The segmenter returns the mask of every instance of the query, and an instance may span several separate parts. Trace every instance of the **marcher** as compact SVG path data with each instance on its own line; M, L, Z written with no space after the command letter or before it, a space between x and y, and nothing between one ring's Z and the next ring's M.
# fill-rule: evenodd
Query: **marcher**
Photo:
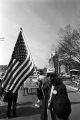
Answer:
M42 89L43 93L42 100L41 113L41 120L47 120L47 110L48 104L49 92L50 88L48 79L47 78L46 76L45 78L42 85Z
M4 88L2 86L1 92L1 96L4 96L3 101L8 103L7 108L7 110L6 115L9 120L12 116L11 115L11 111L13 116L13 117L17 117L16 108L18 96L18 91L17 91L14 93L10 92L12 91L4 90Z
M28 93L27 83L27 79L25 82L24 80L23 87L23 96L27 95Z
M17 117L16 108L17 100L18 96L18 92L12 93L10 90L8 93L8 102L7 111L7 115L8 119L11 118L11 107L13 107L13 112L12 110L13 114L13 117Z
M43 99L43 103L42 107L43 105L43 110L41 111L43 111L41 116L41 120L48 120L47 110L50 110L51 115L51 119L54 120L56 120L56 116L54 110L53 112L53 107L52 106L54 101L56 97L56 96L60 95L58 94L65 95L67 98L68 96L67 92L66 87L63 83L59 77L58 79L58 76L55 71L53 72L49 73L51 72L47 73L47 78L46 78L48 82L45 82L49 84L46 84L45 88L43 84L43 89L45 98Z
M41 105L41 100L43 96L42 87L42 81L40 80L38 80L38 83L37 94L38 99L36 104L35 105L36 107L40 107Z
M56 120L56 115L54 109L53 104L55 104L56 98L57 97L59 101L59 97L57 96L62 96L60 95L64 96L69 100L66 87L63 83L61 79L59 78L57 74L54 75L56 76L52 75L51 75L50 79L51 81L51 85L52 87L51 88L50 97L48 101L48 106L51 112L51 114L52 120ZM69 112L71 112L70 110ZM53 81L53 79L54 79L54 80ZM67 104L66 103L66 105L67 105ZM71 109L71 106L70 107Z
M43 91L42 90L43 82L45 78L45 75L39 75L37 79L37 82L36 83L38 87L37 90L37 95L38 99L36 104L35 105L36 107L40 107L42 103Z

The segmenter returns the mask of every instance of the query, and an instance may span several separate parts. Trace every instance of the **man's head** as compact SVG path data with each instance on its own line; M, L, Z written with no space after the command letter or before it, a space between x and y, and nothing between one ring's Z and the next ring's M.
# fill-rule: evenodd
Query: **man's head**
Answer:
M51 84L54 84L58 76L56 73L55 68L54 71L49 71L47 72L47 76Z
M46 71L47 77L53 77L55 73L55 68L51 69L47 69L47 73Z

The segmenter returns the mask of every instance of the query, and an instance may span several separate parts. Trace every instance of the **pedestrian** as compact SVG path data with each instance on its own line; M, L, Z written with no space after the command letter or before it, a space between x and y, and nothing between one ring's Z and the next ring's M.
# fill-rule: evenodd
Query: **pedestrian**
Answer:
M23 96L27 95L28 93L27 82L29 80L25 80L27 81L24 81L23 86Z
M49 95L48 97L49 93L48 95L50 89L49 82L47 78L46 76L43 82L42 87L43 94L42 99L41 112L41 120L47 120L47 113L48 101Z
M51 116L52 120L56 120L56 115L54 110L53 103L55 104L56 98L56 96L59 100L59 97L57 97L61 95L64 96L69 100L69 99L66 87L63 83L61 79L60 79L56 73L56 71L54 75L53 73L50 77L51 89L50 96L48 102L48 108L50 111L51 112ZM70 105L70 107L71 107L71 106Z
M42 88L44 79L45 79L45 75L38 75L36 85L37 83L38 88L37 89L37 97L38 99L36 104L34 105L39 108L41 106L42 102L43 92Z
M43 111L41 116L41 120L48 120L48 116L47 112L49 111L51 114L51 120L56 120L56 116L52 106L54 101L57 95L58 97L59 94L64 95L68 98L68 96L67 92L66 87L63 83L61 79L60 79L56 73L55 69L54 71L50 72L47 73L46 80L45 84L43 85L44 97L43 102L43 106L42 104L43 110L41 111Z
M40 80L39 79L37 85L38 83L37 94L38 99L36 104L35 105L36 107L40 107L41 105L41 101L43 96L42 85L42 81Z
M8 91L8 95L7 100L8 98L7 103L8 101L7 112L7 116L9 120L11 117L11 108L13 108L12 113L13 113L13 117L17 117L16 108L18 95L18 92L13 93L10 91Z
M16 93L12 93L12 91L8 90L4 90L4 88L2 86L1 93L1 98L2 96L3 98L3 102L7 102L8 103L7 106L7 110L6 115L9 120L12 116L11 115L13 115L13 117L17 117L17 113L16 108L18 96L18 91L14 92ZM3 96L4 96L5 97L3 97ZM11 114L11 113L12 113L13 114Z

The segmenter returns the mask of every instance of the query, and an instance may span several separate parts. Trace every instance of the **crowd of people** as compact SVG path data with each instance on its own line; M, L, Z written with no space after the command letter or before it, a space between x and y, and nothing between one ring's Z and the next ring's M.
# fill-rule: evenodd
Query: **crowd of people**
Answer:
M63 83L62 81L56 73L56 71L49 73L47 72L43 80L38 79L38 82L37 83L39 87L38 86L37 93L38 100L37 103L35 105L36 107L40 107L41 109L41 120L69 120L69 118L71 111L71 105L68 95L66 88L66 87ZM16 111L16 106L18 94L18 92L14 93L13 94L10 90L8 93L8 99L7 103L8 103L7 111L6 116L7 114L8 119L11 118L11 107L13 107L13 117L16 117L17 116ZM25 96L25 92L24 90L24 94Z

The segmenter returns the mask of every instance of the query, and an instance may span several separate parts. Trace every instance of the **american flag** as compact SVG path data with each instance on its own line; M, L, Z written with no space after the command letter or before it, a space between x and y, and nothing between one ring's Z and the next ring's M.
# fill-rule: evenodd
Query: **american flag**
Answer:
M34 67L33 61L32 60L28 49L25 44L22 33L22 31L21 29L16 43L12 54L11 59L9 63L7 71L5 75L3 85L3 89L6 90L6 89L12 91L13 93L17 91L18 91L18 90L25 80L32 74Z

